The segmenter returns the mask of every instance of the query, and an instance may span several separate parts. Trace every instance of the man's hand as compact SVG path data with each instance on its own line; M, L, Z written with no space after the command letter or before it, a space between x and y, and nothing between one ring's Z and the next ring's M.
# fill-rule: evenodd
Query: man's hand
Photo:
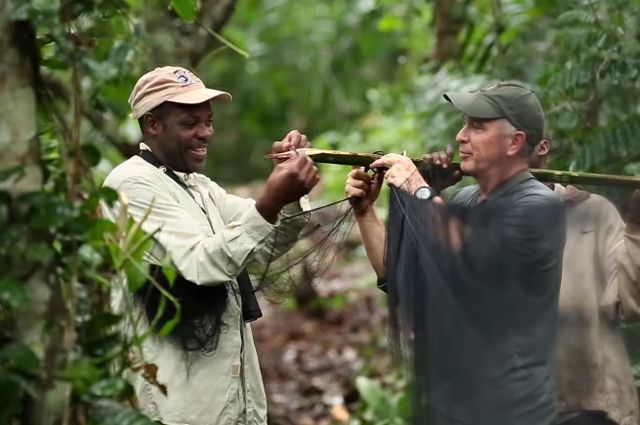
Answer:
M270 153L274 154L275 153L286 152L292 150L296 150L302 148L307 148L311 146L311 145L306 135L302 134L297 130L292 130L287 134L283 140L278 142L274 142ZM274 160L274 163L277 164L286 161L282 159L280 160Z
M640 226L640 189L636 189L633 193L630 200L627 221Z
M276 165L267 180L265 190L263 194L256 202L256 208L267 221L275 222L278 212L287 204L299 200L299 198L309 193L314 186L318 183L319 179L318 169L310 158L304 155L296 155Z
M375 169L382 168L387 170L384 176L388 184L395 186L409 193L413 194L417 188L428 185L422 176L418 171L412 160L406 156L392 153L383 156L371 164L370 168Z
M425 155L423 159L429 168L425 177L427 179L430 186L439 193L443 190L458 183L462 177L461 171L458 169L454 169L451 167L454 151L450 144L448 145L444 151L440 151Z
M347 177L345 188L345 194L350 198L350 202L356 215L363 215L369 211L374 205L376 200L379 195L384 175L384 171L376 172L373 176L364 171L363 167L354 167Z

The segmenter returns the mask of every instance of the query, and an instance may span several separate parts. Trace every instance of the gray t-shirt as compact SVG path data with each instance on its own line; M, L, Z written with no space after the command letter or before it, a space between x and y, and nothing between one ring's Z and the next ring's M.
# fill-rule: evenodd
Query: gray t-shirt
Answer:
M416 381L428 376L427 401L418 401L417 422L438 425L546 425L553 423L555 416L555 394L551 363L556 325L557 302L561 277L564 224L562 204L552 191L527 172L512 177L483 201L478 203L479 187L464 187L447 205L437 205L400 194L402 217L390 217L387 265L391 304L400 305L400 321L411 322L413 329Z

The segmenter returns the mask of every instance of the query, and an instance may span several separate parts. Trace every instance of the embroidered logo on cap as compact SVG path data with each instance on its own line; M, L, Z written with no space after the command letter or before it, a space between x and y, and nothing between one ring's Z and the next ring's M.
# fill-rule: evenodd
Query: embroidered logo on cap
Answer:
M197 81L199 81L198 77L197 77L188 71L183 69L179 69L174 71L174 75L176 76L176 80L183 86L188 86L196 82Z

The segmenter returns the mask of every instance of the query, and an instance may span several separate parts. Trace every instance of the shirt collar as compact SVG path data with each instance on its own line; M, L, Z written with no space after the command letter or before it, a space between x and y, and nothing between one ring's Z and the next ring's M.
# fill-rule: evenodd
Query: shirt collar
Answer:
M195 173L186 173L173 170L176 176L182 181L186 183L189 187L195 186L196 182ZM144 142L139 142L139 148L142 152L144 150L152 152L151 148Z
M502 196L506 193L511 189L523 182L530 179L536 179L529 171L523 171L516 174L504 182L488 195L485 200L491 200L496 199Z

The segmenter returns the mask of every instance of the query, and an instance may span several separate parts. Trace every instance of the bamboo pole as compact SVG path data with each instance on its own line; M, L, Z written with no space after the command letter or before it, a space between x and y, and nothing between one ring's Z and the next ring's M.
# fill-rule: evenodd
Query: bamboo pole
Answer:
M542 169L530 169L529 171L537 178L542 181L566 184L620 186L640 188L640 177L634 176L603 174ZM314 162L320 163L368 167L373 162L382 156L378 154L341 151L315 148L303 148L296 151L291 151L267 155L268 158L275 159L285 159L297 154L304 154L310 157ZM418 168L422 170L430 165L426 164L423 158L411 158ZM459 167L459 163L453 163L451 169L454 170Z

